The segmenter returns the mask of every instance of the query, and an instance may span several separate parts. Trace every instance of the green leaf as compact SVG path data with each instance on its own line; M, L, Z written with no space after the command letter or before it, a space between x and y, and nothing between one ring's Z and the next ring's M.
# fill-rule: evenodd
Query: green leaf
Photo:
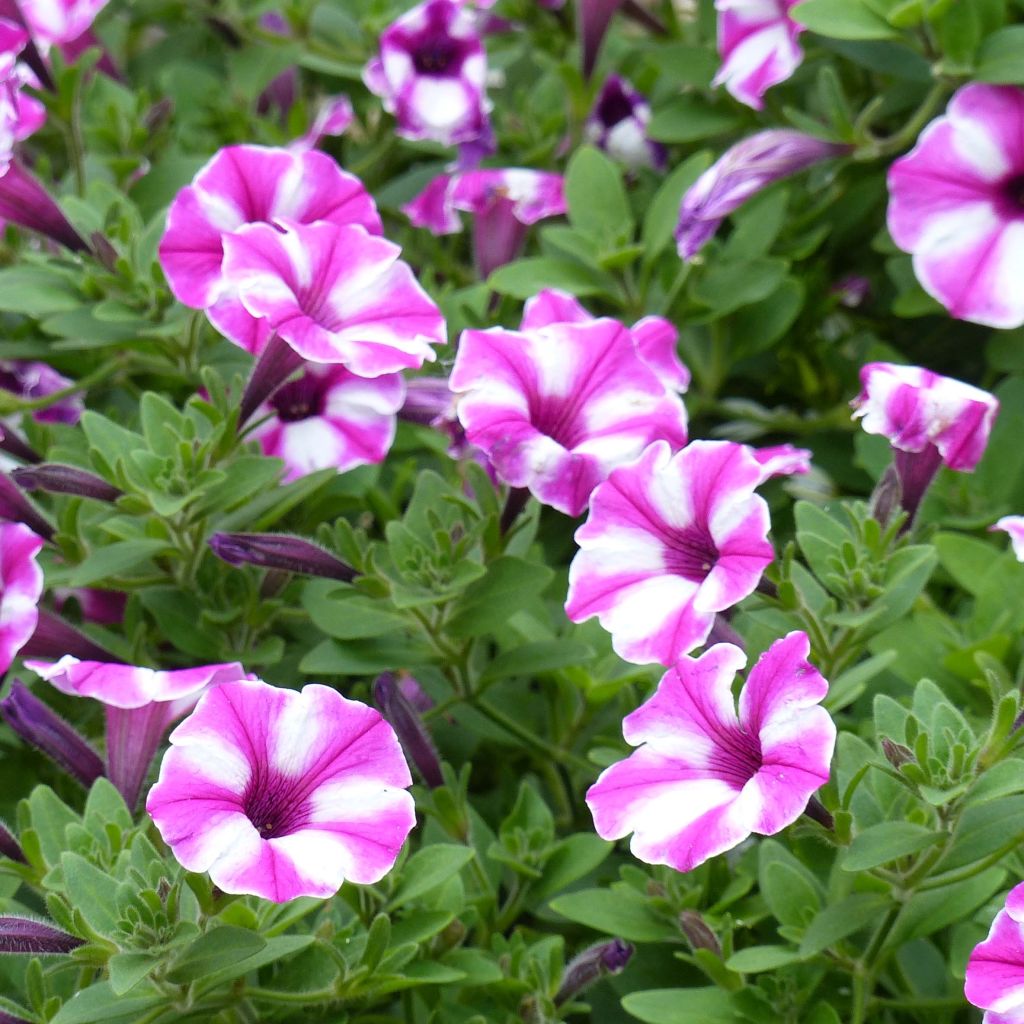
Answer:
M120 576L131 570L147 564L156 556L173 553L175 549L166 541L148 538L144 539L119 541L93 551L72 571L69 577L69 585L73 587L85 587L113 576Z
M1008 795L966 807L957 822L948 852L941 865L941 871L953 870L970 865L993 853L1017 837L1018 842L1024 842L1024 796Z
M85 301L74 289L66 276L43 267L15 266L0 271L0 306L5 312L26 314L37 318L51 314L73 310L81 306Z
M776 945L752 946L737 952L726 961L726 968L741 973L759 973L779 968L798 961L802 959L801 953L791 947Z
M126 996L115 991L111 983L106 981L98 983L78 992L66 1003L51 1020L49 1024L90 1024L129 1020L136 1023L149 1011L166 1002L166 995L151 990L131 996Z
M1003 553L992 544L963 534L938 533L931 540L937 550L940 564L953 577L957 584L971 594L977 595L984 590L989 574L1001 560Z
M89 792L83 817L85 825L91 829L94 823L102 829L106 824L113 824L126 831L132 828L133 824L132 816L121 794L107 778L99 777L92 785Z
M541 256L518 260L500 267L489 276L488 285L495 291L523 301L545 288L561 289L580 297L600 295L615 295L617 291L615 281L611 276L595 267L575 260L546 256Z
M117 933L118 914L116 909L118 882L76 853L66 851L60 856L65 889L71 903L82 915L89 927L104 937L113 938Z
M1004 84L1024 84L1024 25L1011 25L1002 28L988 36L981 45L973 78L985 82Z
M825 37L856 40L897 38L900 34L862 0L806 0L790 10L790 15L796 22Z
M910 822L891 821L869 827L855 837L842 863L843 870L854 872L879 866L926 848L944 838L945 834Z
M217 970L208 976L203 976L200 984L204 993L269 964L282 960L305 949L315 941L316 937L311 934L278 936L267 939L264 947L253 955Z
M80 821L79 817L47 786L40 785L34 788L28 798L27 802L32 831L35 833L43 857L48 865L53 866L60 863L62 852L66 849L65 832L68 825Z
M622 1006L630 1014L646 1024L734 1024L739 1018L734 1008L729 994L715 987L693 988L656 989L631 993L623 998Z
M801 941L800 951L803 956L810 956L834 945L841 940L877 921L890 905L889 899L880 893L855 893L823 908L808 927Z
M634 224L620 170L603 152L591 146L582 146L575 151L567 166L564 187L569 220L572 227L591 236L605 248L620 244L632 238Z
M146 978L161 961L157 958L145 953L124 952L113 955L108 963L108 967L111 989L116 995L121 996L128 992Z
M761 258L728 263L722 262L711 265L693 287L693 297L720 316L766 298L778 289L786 274L787 264L783 260Z
M531 884L530 891L531 899L537 903L544 902L603 863L612 850L612 844L593 834L576 833L561 840L555 845L544 864L542 877Z
M482 676L481 682L489 682L513 676L533 677L543 673L587 663L594 657L594 649L581 642L559 638L554 640L539 641L518 646L497 656Z
M819 910L821 902L818 889L803 867L782 861L775 861L765 864L760 874L761 891L773 914L783 924L803 928Z
M267 940L257 933L245 928L229 925L220 925L203 934L187 947L167 975L168 980L176 984L185 984L205 978L223 969L229 969L261 952L267 945Z
M451 877L456 874L476 855L471 847L453 844L435 844L422 849L410 857L402 869L400 882L389 902L389 907L396 908L415 900L441 886Z
M462 596L455 602L447 628L451 635L459 637L473 637L496 631L506 624L510 616L525 607L547 587L554 575L553 571L545 565L510 556L501 556L488 565L486 574L470 585Z
M391 637L347 641L343 644L333 640L326 640L316 646L303 657L300 663L300 670L311 675L359 676L429 664L436 659L432 649L422 643L407 642Z
M695 96L688 95L675 97L656 109L647 127L648 138L665 143L687 143L731 132L738 128L740 120L732 110L714 108Z
M213 661L220 660L222 639L219 634L214 634L197 620L195 597L174 587L151 586L142 590L139 595L142 605L154 616L163 635L174 643L176 647L188 654Z
M406 619L395 612L388 602L364 596L350 586L328 580L315 580L306 584L302 596L302 604L316 626L330 637L343 640L360 639L404 632L407 627Z
M645 250L644 259L645 264L652 264L670 242L676 225L683 195L712 163L713 157L710 151L704 150L692 155L670 173L663 182L648 205L644 216L642 235Z
M660 942L670 939L679 939L678 929L655 913L642 895L623 886L610 889L590 889L563 895L550 902L551 909L564 917L610 936L619 936L627 941L640 942Z

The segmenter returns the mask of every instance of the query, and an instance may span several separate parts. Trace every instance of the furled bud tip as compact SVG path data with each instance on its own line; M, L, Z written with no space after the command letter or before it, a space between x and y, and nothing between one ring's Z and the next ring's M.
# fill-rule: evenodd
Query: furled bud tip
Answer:
M775 182L849 150L848 146L824 141L793 130L780 129L760 132L737 143L712 165L683 196L675 236L680 258L689 262L716 232L722 220L758 192Z
M426 784L432 788L442 786L443 780L438 755L433 743L414 706L405 693L406 687L392 673L384 673L374 682L373 693L374 704L394 730L407 756L415 765Z
M902 491L902 485L895 465L890 464L880 478L871 495L869 503L869 514L879 523L883 526L887 526L892 517L901 507Z
M0 519L22 523L47 541L52 540L55 530L29 502L8 475L0 473Z
M21 652L24 657L48 658L57 659L69 654L82 660L95 660L109 662L118 660L113 654L56 615L40 608L35 631L22 648Z
M216 556L232 565L251 564L270 569L276 569L350 582L356 578L357 573L347 564L317 545L298 537L274 534L216 533L209 540L209 545Z
M89 788L96 779L104 774L103 762L98 754L77 731L28 690L17 678L12 683L9 693L0 701L0 717L26 742L40 750L85 787Z
M113 502L124 495L122 491L95 474L72 466L56 464L41 464L32 466L11 470L11 476L20 487L27 490L43 490L58 493L64 493L104 501Z
M0 218L45 235L73 251L87 251L89 246L73 227L43 185L16 161L12 161L7 170L0 178Z
M17 839L1 819L0 821L0 855L20 863L25 863L26 859L23 851Z
M84 944L83 940L42 921L18 917L2 916L0 920L0 953L30 954L35 955L58 954L67 954Z
M606 974L617 974L624 970L633 954L635 947L618 937L609 942L591 947L578 955L567 966L560 986L554 998L555 1005L560 1005L568 1002Z
M20 460L27 463L35 463L41 461L41 456L8 427L0 424L0 449Z
M913 761L915 759L912 751L906 746L893 741L887 737L881 737L881 745L883 753L886 758L893 767L898 769L903 765Z
M703 949L707 950L718 956L722 955L721 945L714 933L706 923L698 912L691 910L683 910L679 916L679 925L694 950Z

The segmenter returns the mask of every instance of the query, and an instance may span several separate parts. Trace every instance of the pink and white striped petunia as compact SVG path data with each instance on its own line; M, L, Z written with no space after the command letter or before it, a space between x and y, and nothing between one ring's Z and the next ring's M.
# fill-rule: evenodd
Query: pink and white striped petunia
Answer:
M369 90L381 98L385 109L396 117L398 135L413 140L431 140L447 145L473 142L489 134L489 103L486 97L487 56L478 31L476 12L457 0L427 0L403 14L382 33L379 56L367 63L362 77Z
M244 226L253 223L275 224L283 220L303 224L323 221L338 225L357 224L378 235L382 227L374 202L357 178L341 170L328 155L310 150L297 151L251 145L235 145L220 150L177 195L168 212L166 229L159 247L159 259L175 298L191 308L207 310L213 325L235 343L255 353L266 343L268 333L253 322L223 273L224 237Z
M390 871L415 820L410 773L395 733L378 712L323 685L311 684L298 691L273 687L257 679L214 686L203 696L192 715L175 729L156 784L148 794L147 809L178 861L189 871L206 872L224 892L253 894L279 903L301 896L328 897L347 880L370 885Z
M203 692L211 685L248 678L239 663L224 663L181 670L165 671L123 664L81 660L67 654L56 662L26 661L26 666L63 693L99 700L106 708L107 775L123 796L130 809L134 807L154 756L169 726L193 709Z
M804 28L790 17L789 12L801 0L714 0L718 14L718 50L723 62L712 84L723 85L739 101L757 110L763 108L763 95L770 87L788 79L804 58L797 39Z
M770 525L767 503L754 490L764 480L764 470L746 446L724 441L694 441L674 456L668 443L657 441L634 462L617 468L592 494L590 517L574 534L579 549L570 566L566 614L577 623L596 616L611 635L614 649L627 662L671 665L707 640L717 612L724 611L752 593L775 554L767 538Z
M888 228L898 247L913 254L914 271L923 288L956 318L1002 329L1024 325L1024 295L1018 285L1024 261L1024 134L1024 90L1018 87L972 83L955 92L944 115L931 122L922 132L914 149L891 166L888 176L889 193Z
M677 347L678 331L667 319L652 314L643 318L630 328L636 350L641 360L657 374L666 387L674 391L685 392L691 380L689 371L679 358ZM526 301L520 330L524 331L545 328L557 323L586 323L595 319L573 296L557 289L545 289Z
M6 672L18 653L35 632L38 620L38 603L42 593L44 581L43 573L35 558L44 544L44 539L20 523L0 523L0 673Z
M627 167L633 169L644 167L664 171L667 161L667 151L663 145L648 138L647 129L651 116L651 109L647 99L626 80L616 75L610 75L605 81L584 126L585 138Z
M341 366L330 366L307 363L299 376L274 392L261 413L270 415L249 435L259 442L265 455L283 458L287 468L285 481L290 481L320 469L333 468L342 473L357 466L383 461L395 437L398 411L405 400L405 382L400 374L387 374L371 379L356 376Z
M774 835L796 820L804 811L813 793L828 781L837 728L820 702L829 687L808 659L809 643L805 633L793 632L772 644L751 670L735 705L732 689L734 675L747 663L743 651L730 644L717 644L697 659L684 657L664 675L654 696L622 722L626 742L640 748L603 772L585 795L599 835L612 841L633 833L630 850L639 860L687 871L739 844L751 834Z
M311 126L303 136L293 142L289 148L295 151L315 148L325 136L336 137L344 134L356 118L351 101L347 95L342 94L337 96L325 98L320 104Z
M408 265L398 259L400 247L357 226L328 223L303 224L281 220L276 228L266 224L249 224L224 237L223 273L248 316L261 320L301 358L318 363L340 363L359 376L375 377L419 366L436 358L432 345L446 343L445 322L436 305L421 288Z
M44 47L54 44L63 44L73 42L89 29L96 17L107 4L108 0L19 0L19 6L35 40Z
M988 529L1004 531L1009 535L1012 549L1018 561L1024 562L1024 515L1010 515L1001 518Z
M1020 883L1008 894L1004 907L994 918L987 938L976 946L970 955L966 968L965 996L971 1004L986 1011L982 1024L1017 1024L1024 1019L1024 883Z
M810 472L812 454L809 450L797 448L788 444L759 448L750 448L751 453L762 469L763 480L778 476L804 475Z
M587 506L592 490L617 465L637 457L651 441L664 437L666 446L681 447L686 441L686 414L679 397L669 391L637 353L632 333L614 319L596 319L581 323L558 323L518 332L497 328L464 331L448 385L460 396L456 410L469 442L483 450L500 479L511 486L528 488L539 501L571 516L579 515Z

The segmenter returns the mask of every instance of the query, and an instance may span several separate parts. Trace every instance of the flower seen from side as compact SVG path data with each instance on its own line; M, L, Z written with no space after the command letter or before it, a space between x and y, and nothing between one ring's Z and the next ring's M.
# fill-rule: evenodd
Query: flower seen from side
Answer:
M298 691L273 687L257 679L214 686L203 696L195 710L171 735L171 746L162 762L159 780L148 795L147 809L178 861L189 871L208 872L215 885L227 893L249 893L280 903L299 896L332 896L346 880L370 885L389 872L415 820L410 773L395 733L378 712L323 685L311 684Z
M925 127L912 152L894 162L888 173L889 201L887 220L892 238L900 248L913 254L914 271L922 287L955 317L1000 329L1024 325L1024 296L1018 286L1020 266L1024 260L1024 137L1020 131L1024 116L1024 88L973 83L956 91L944 114Z
M751 670L736 702L731 691L735 674L747 663L742 650L729 644L716 645L698 658L684 657L662 677L655 695L622 722L625 740L639 749L604 771L586 795L599 836L617 840L631 833L630 851L641 861L687 871L739 844L751 834L774 835L801 816L814 792L828 781L837 728L821 704L828 684L808 661L809 643L805 633L793 632L772 644Z
M37 556L44 543L44 539L21 523L0 523L0 673L5 672L34 632L38 621L38 603L42 593L44 581L43 573L37 561Z
M770 526L768 506L754 490L764 479L763 469L746 446L724 441L694 441L676 455L665 441L656 441L635 462L616 468L592 495L590 515L575 535L579 549L570 566L566 613L576 623L596 616L611 635L614 650L628 662L671 665L707 640L716 616L752 593L775 554L767 536Z
M667 449L682 447L686 440L686 413L680 401L638 356L632 333L615 320L601 318L581 323L560 323L518 332L498 328L464 331L450 379L450 388L460 396L456 410L469 442L483 450L500 479L513 487L526 487L538 500L568 515L578 515L586 508L592 491L614 467L637 457L650 442L662 438Z
M457 0L427 0L403 14L381 35L379 56L368 62L362 77L369 90L381 98L385 109L396 117L398 135L411 140L431 140L446 145L469 143L489 134L489 102L486 97L487 60L473 9Z
M648 138L647 129L651 116L651 110L646 98L627 81L616 75L610 75L605 81L584 127L585 138L628 168L635 169L643 167L664 170L667 162L667 152L664 146Z

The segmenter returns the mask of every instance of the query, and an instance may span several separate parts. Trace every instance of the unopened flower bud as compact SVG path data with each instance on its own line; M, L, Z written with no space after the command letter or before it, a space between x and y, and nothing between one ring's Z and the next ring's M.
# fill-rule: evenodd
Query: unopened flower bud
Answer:
M374 682L373 693L374 702L383 716L395 731L407 756L415 765L426 784L432 788L444 785L438 755L430 736L413 706L403 693L401 685L392 673L384 673Z
M12 470L10 475L21 488L28 490L43 490L52 492L69 494L104 501L113 502L123 496L123 492L96 474L68 465L44 463Z
M118 661L116 656L59 617L40 607L35 631L20 651L22 656L57 660L69 654L81 660L91 661L114 662Z
M555 1005L561 1005L568 1002L606 974L617 974L624 970L634 952L634 946L616 937L609 942L594 946L577 955L567 966L560 986L554 998Z
M890 464L877 483L871 495L869 503L869 514L883 527L887 525L895 512L901 507L902 487L899 476L895 466Z
M0 855L20 863L25 863L26 859L23 851L17 839L7 826L0 819Z
M0 218L30 229L46 236L74 251L85 251L89 246L69 222L57 204L41 183L14 159L0 178Z
M16 953L38 955L67 954L84 944L83 940L42 921L12 916L0 916L0 953Z
M54 529L31 504L7 474L0 473L0 519L22 523L47 541L51 540L54 534Z
M679 916L679 925L694 950L703 949L710 951L718 956L722 955L721 945L714 933L706 923L698 912L691 910L683 910Z
M89 239L92 250L99 263L110 272L115 272L118 258L117 251L106 235L99 231L95 231L90 235Z
M0 450L4 451L25 463L35 463L41 461L40 455L7 426L0 424Z
M883 736L881 739L881 745L883 753L887 760L894 768L898 769L903 765L915 760L913 752L905 745L895 742L889 738Z
M28 690L19 680L14 680L8 694L0 702L0 717L24 740L48 756L59 766L88 789L96 779L104 774L103 762L98 754L77 731Z
M355 570L321 547L302 538L286 535L273 534L217 533L209 539L209 545L216 556L232 565L251 564L270 569L282 570L350 582L358 576Z

